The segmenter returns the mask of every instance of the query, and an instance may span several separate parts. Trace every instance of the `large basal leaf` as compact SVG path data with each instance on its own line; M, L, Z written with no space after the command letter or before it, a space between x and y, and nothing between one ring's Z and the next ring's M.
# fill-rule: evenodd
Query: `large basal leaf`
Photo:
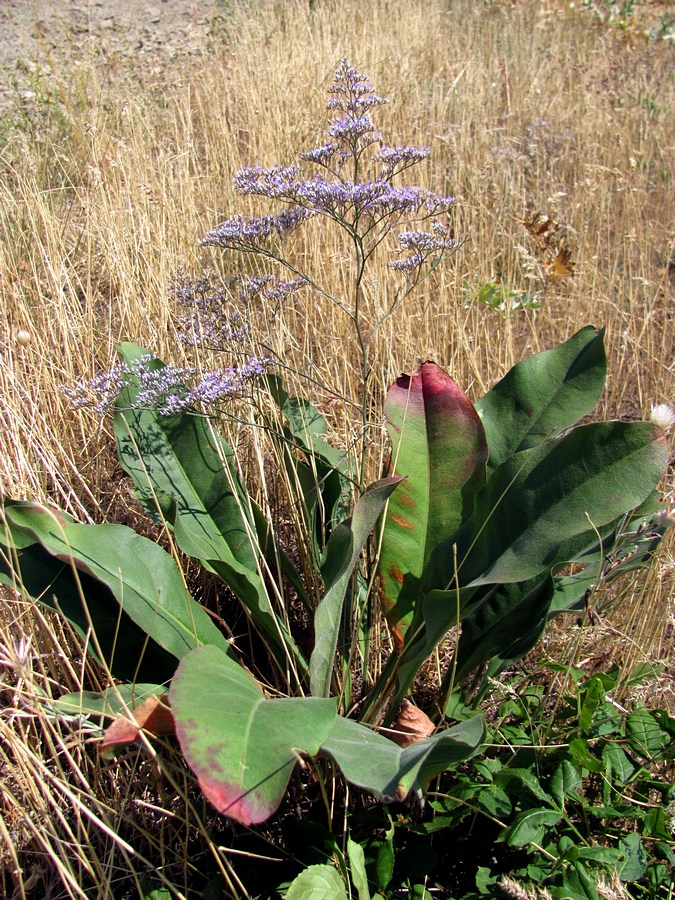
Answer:
M255 522L232 462L232 450L217 432L209 419L186 413L165 417L150 409L130 408L139 389L130 386L122 391L117 402L114 425L120 461L135 482L148 507L158 502L163 516L173 527L177 543L183 552L197 559L222 578L248 610L256 626L263 631L281 666L286 669L290 652L297 663L304 671L306 662L274 611L259 571L261 552L257 546ZM149 354L134 344L124 344L119 351L127 365ZM164 364L155 358L150 365L161 370Z
M382 580L382 602L398 651L402 647L404 636L411 619L419 592L420 581L433 549L457 530L471 511L474 494L484 484L487 455L487 445L480 419L467 397L449 376L433 362L424 362L413 376L402 375L387 393L385 409L392 446L392 457L395 475L409 476L390 499L382 537L379 568Z
M401 478L387 478L370 485L356 505L351 518L340 523L331 535L326 550L326 562L323 570L325 594L317 607L314 620L315 644L310 661L311 692L315 696L329 696L345 595L362 550L380 515L384 506L394 490L401 482Z
M85 716L92 719L116 718L129 710L138 709L148 698L161 696L166 693L168 689L165 685L137 683L131 684L115 685L101 692L84 691L68 693L60 697L50 705L59 714L69 716Z
M587 532L590 526L601 527L637 506L651 493L665 471L669 459L668 447L662 432L652 424L608 422L579 427L560 438L515 455L497 469L476 499L473 515L458 534L438 547L430 560L425 587L446 590L455 580L455 559L459 561L459 584L475 587L489 584L524 581L555 565L560 547L578 535Z
M260 688L246 671L215 646L199 647L183 659L173 679L169 695L179 742L186 760L197 776L204 794L218 811L246 825L259 823L270 817L277 809L286 790L291 773L301 754L315 755L330 732L336 715L335 699L301 698L267 699Z
M523 658L535 645L543 633L554 593L553 579L548 575L543 578L537 577L527 582L500 585L493 591L464 618L455 655L449 667L458 682L485 661L490 664L483 677L495 677L506 667Z
M580 427L561 438L515 455L496 470L476 498L473 516L453 538L440 545L432 555L425 577L425 592L418 603L414 625L396 667L396 689L391 703L399 703L420 667L447 631L471 613L498 589L494 585L525 582L550 572L554 566L569 561L568 551L578 543L577 538L587 536L591 525L601 529L648 498L666 468L669 453L662 432L647 423L605 423ZM509 602L506 594L495 602L505 616L494 627L508 635ZM498 632L488 629L479 641L492 642ZM457 590L454 583L457 568L460 584ZM505 635L507 646L513 641Z
M338 716L335 720L330 736L322 745L322 751L334 760L351 783L372 793L385 802L405 799L411 791L423 792L431 779L441 772L470 758L480 749L485 735L485 725L481 716L474 717L424 740L403 748L357 721Z
M25 594L49 609L55 610L65 617L86 646L88 654L100 664L106 667L115 678L125 681L152 679L158 681L169 680L176 668L176 659L152 640L122 611L114 594L104 583L81 571L74 570L71 565L52 555L32 537L17 531L6 530L0 537L0 581ZM16 538L25 546L16 547Z
M206 797L218 811L246 825L261 823L277 810L286 789L294 766L302 753L316 756L320 751L332 757L349 781L385 800L403 799L413 790L421 792L435 775L477 753L484 736L484 722L479 716L403 749L358 722L337 716L335 699L312 698L268 699L244 669L214 646L199 647L182 660L168 693L180 746Z
M108 524L97 525L77 524L64 514L33 503L7 501L4 506L4 519L8 530L21 544L31 540L37 542L51 555L104 584L116 599L119 606L148 637L178 659L200 644L213 644L227 651L229 644L205 611L190 595L173 558L156 543L137 534L127 526ZM127 653L124 632L116 635L120 653Z
M603 341L604 329L597 331L588 325L559 347L529 357L516 364L476 405L486 433L490 452L489 467L494 469L514 453L534 446L568 428L593 409L601 396L606 376L606 360Z
M283 420L281 424L271 422L271 434L276 434L280 426L280 452L290 481L298 495L299 506L304 519L307 534L312 537L312 550L317 566L321 565L326 542L333 529L348 516L351 508L353 488L349 475L349 465L345 452L328 443L328 424L324 416L308 401L288 394L281 377L269 374L266 379L269 393L278 405Z

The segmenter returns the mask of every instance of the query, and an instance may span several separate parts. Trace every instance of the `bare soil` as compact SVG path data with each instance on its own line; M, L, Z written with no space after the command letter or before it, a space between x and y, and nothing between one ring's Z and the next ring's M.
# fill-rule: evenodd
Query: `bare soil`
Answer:
M90 0L86 2L70 2L59 0L0 0L0 106L16 91L26 99L31 99L30 76L37 66L43 69L53 64L64 47L76 46L85 58L94 53L106 56L122 56L139 65L157 65L203 49L207 44L218 15L218 0Z

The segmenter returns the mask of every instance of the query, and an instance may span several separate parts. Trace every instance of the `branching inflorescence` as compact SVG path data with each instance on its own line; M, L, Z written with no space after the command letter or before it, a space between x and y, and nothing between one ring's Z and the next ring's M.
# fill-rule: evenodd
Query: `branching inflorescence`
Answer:
M365 258L404 217L410 224L445 214L454 204L454 198L441 196L418 187L398 186L391 183L395 177L426 159L430 150L406 145L391 147L382 143L382 136L371 119L370 110L388 102L373 93L373 85L343 58L329 92L328 109L334 114L328 125L329 141L299 154L302 160L317 166L322 170L306 176L301 165L248 166L236 173L233 183L238 194L264 197L289 204L281 213L260 218L238 215L220 224L203 238L202 244L262 254L285 261L272 241L285 238L308 219L322 215L332 219L358 242L372 241L364 249ZM456 249L458 245L446 226L436 221L431 232L405 231L399 239L401 251L412 250L407 260L397 260L393 267L409 272ZM410 234L417 235L417 243L410 244Z
M137 377L141 387L136 404L150 406L165 414L216 404L242 392L271 365L270 353L256 354L250 307L257 298L266 309L274 309L305 285L334 301L352 320L362 361L363 396L369 375L368 337L363 326L363 275L374 251L395 228L400 227L397 255L387 266L406 275L406 285L398 288L387 307L389 315L430 271L459 246L448 225L438 218L447 214L456 201L419 187L394 184L393 180L428 157L427 147L385 145L370 112L388 102L374 93L373 85L344 58L336 73L327 106L331 114L325 143L299 154L301 161L319 169L308 174L301 164L244 167L234 175L234 188L241 196L258 196L284 205L281 210L258 216L234 215L207 233L199 243L268 259L283 266L294 276L285 282L272 275L237 275L222 279L209 272L197 280L180 273L172 293L189 312L182 320L179 338L184 344L233 353L246 362L208 372L195 368L148 368L149 358L130 369L119 367L64 391L78 407L88 406L100 414L108 411L120 389ZM345 297L334 297L287 255L287 239L310 219L326 218L345 232L353 248L354 263L351 293ZM420 230L423 222L430 222L430 230ZM364 405L364 427L368 412Z

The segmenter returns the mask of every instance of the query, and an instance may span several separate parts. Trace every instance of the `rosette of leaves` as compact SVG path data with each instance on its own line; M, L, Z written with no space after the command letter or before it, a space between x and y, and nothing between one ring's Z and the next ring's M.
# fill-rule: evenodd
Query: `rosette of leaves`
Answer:
M70 617L111 672L132 683L143 670L142 711L128 690L123 714L134 726L117 743L130 741L141 727L152 732L155 712L163 733L173 730L207 797L219 811L247 825L262 822L278 808L298 759L331 759L347 780L386 801L423 793L431 778L473 756L482 747L483 719L475 715L429 736L402 748L367 723L383 708L391 721L421 666L449 629L461 622L463 630L449 671L456 679L487 660L491 674L523 655L535 644L550 614L579 605L611 546L616 570L645 562L662 533L653 521L655 488L666 467L669 453L662 431L648 423L574 424L596 404L604 383L606 364L601 333L587 327L558 348L519 362L475 407L442 369L429 361L391 387L385 406L393 443L393 473L365 490L347 517L336 520L322 553L323 596L314 611L315 641L309 660L294 640L291 625L264 578L266 559L275 559L291 583L303 589L297 573L275 544L274 530L250 499L232 461L232 452L209 420L185 412L165 417L152 410L130 410L130 396L120 396L115 420L120 459L147 503L152 502L180 548L218 576L236 594L276 665L288 671L288 696L269 697L201 606L189 594L173 557L151 541L120 525L85 525L34 504L4 502L2 520L2 579ZM388 505L381 533L382 600L396 648L361 709L361 721L339 714L333 675L351 659L342 617L366 543ZM113 718L119 715L120 703L69 697L65 706ZM322 454L321 466L331 466L330 456L297 419L291 429L307 455ZM617 551L617 536L628 522L633 529L630 554ZM288 408L288 398L277 383L276 400ZM126 357L144 352L127 344ZM575 574L558 574L573 561ZM159 709L151 709L154 682Z

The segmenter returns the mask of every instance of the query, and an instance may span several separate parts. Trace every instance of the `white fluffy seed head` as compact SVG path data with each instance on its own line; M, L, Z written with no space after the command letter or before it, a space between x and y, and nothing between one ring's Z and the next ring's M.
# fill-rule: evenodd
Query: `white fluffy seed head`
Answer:
M671 407L667 404L658 404L651 407L650 421L666 433L675 425L675 413Z

